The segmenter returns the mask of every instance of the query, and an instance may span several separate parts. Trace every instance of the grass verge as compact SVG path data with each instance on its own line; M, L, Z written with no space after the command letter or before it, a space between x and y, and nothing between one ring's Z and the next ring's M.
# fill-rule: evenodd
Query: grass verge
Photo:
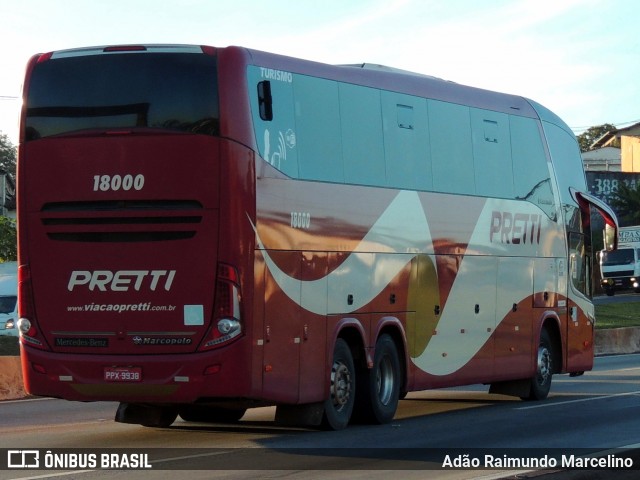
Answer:
M596 317L596 329L616 328L627 327L636 327L640 326L640 302L631 302L627 303L621 303L601 305L596 305L595 309Z
M18 337L4 336L0 336L0 356L15 356L19 355L19 350Z

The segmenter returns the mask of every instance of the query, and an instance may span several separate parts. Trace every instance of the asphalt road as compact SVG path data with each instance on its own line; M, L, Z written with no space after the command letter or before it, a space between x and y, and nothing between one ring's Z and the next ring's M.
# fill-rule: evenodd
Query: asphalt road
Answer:
M640 302L640 294L634 293L631 291L621 291L623 292L618 292L613 296L608 296L604 295L598 296L593 298L593 303L597 305L601 304L622 303L635 303Z
M68 478L81 480L132 478L174 479L187 477L191 480L206 478L283 478L292 479L337 478L364 479L397 477L402 478L488 479L510 477L513 468L469 469L440 468L446 459L479 459L483 468L485 456L541 460L546 457L579 456L615 449L608 453L624 460L632 454L620 449L640 447L640 418L637 414L640 397L640 354L597 358L595 369L581 377L555 376L550 396L546 401L531 403L497 395L489 395L483 386L412 393L402 402L393 423L380 426L352 426L341 432L328 432L277 427L273 422L274 408L251 409L238 425L210 425L185 422L179 419L170 428L156 429L114 423L112 419L116 408L114 403L78 403L47 399L0 402L0 449L38 449L43 457L46 451L76 454L80 452L98 455L114 451L147 455L152 468L145 471L85 469L73 471L0 470L0 479ZM611 471L600 469L593 473L606 476L595 477L583 470L572 473L582 475L574 478L614 478ZM636 479L640 471L616 471L616 480L632 473ZM519 479L534 475L525 469L519 469ZM639 455L633 464L640 470ZM553 479L562 478L563 473L555 473Z

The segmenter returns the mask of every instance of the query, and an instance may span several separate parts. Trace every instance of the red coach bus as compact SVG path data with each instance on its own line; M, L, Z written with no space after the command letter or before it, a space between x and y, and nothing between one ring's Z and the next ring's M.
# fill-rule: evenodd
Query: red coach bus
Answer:
M537 400L547 397L554 373L580 374L593 366L594 309L591 301L591 213L596 210L606 219L608 238L615 242L617 222L609 207L587 195L580 154L571 129L549 110L528 99L468 87L426 76L370 65L332 66L235 47L141 45L74 49L33 56L27 67L18 161L19 323L24 381L29 394L81 401L119 401L116 421L166 427L180 415L186 421L237 421L250 407L276 405L276 421L341 429L351 421L382 423L392 420L400 398L410 391L478 383L491 384L491 390Z

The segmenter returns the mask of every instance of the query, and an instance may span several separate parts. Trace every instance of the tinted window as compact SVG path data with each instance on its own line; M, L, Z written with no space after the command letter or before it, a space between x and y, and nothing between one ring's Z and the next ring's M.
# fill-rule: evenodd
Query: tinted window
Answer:
M509 198L514 198L513 171L511 152L511 146L508 115L490 111L470 108L470 116L472 132L473 156L476 194L490 197Z
M17 296L0 296L0 314L7 314L12 313L15 309L17 301Z
M433 179L433 190L439 192L469 194L476 194L472 139L470 121L470 111L469 107L439 101L429 100L428 105L429 124Z
M558 125L544 121L542 122L551 157L556 173L559 190L560 202L565 213L565 222L569 230L578 232L582 231L580 212L577 204L571 193L572 188L578 191L586 191L586 182L578 145L574 135Z
M299 172L300 178L344 183L344 173L342 155L341 123L338 96L338 82L299 75L295 77L294 89L295 97L297 146L299 150Z
M432 190L432 171L429 141L429 132L427 108L427 101L423 98L405 95L399 93L383 91L381 95L384 127L384 145L386 161L386 169L387 185L391 187L424 190Z
M252 112L258 148L262 158L289 177L313 180L523 200L529 201L545 212L551 220L556 220L557 204L551 180L551 172L538 121L534 119L325 79L280 72L261 67L249 66L248 78ZM260 96L255 86L269 77L273 107L273 117L267 120L260 116Z
M510 116L511 148L512 152L515 198L529 201L540 208L552 219L556 219L556 208L548 163L538 124L534 119L515 116Z
M247 75L250 85L255 84L249 89L255 93L251 95L251 107L258 149L262 158L277 169L292 178L299 178L298 153L298 139L300 135L296 128L296 117L293 111L301 109L294 105L293 75L285 72L250 66ZM255 87L261 84L263 92L268 84L271 102L270 107L271 115L263 115L267 113L261 103L260 90Z
M28 91L26 127L28 140L84 130L123 128L157 128L212 135L218 134L218 107L215 57L203 54L177 53L125 53L90 55L53 59L35 65Z
M386 180L382 120L380 97L380 90L348 84L339 84L341 122L343 145L344 175L346 183L385 186Z

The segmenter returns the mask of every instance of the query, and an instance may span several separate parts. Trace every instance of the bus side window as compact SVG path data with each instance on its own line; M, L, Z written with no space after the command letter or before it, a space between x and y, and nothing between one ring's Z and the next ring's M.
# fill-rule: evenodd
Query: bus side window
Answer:
M425 190L433 190L427 104L426 99L394 92L381 91L381 101L383 120L383 135L386 175L386 186L395 188Z
M591 296L591 275L589 270L590 258L588 254L589 248L585 243L585 234L574 232L569 232L569 241L570 261L569 270L571 281L576 289L587 296Z
M339 100L339 87L336 81L322 79L301 75L295 75L293 84L294 98L296 145L299 156L299 179L344 183L344 172L340 109Z
M538 125L534 119L509 115L509 129L511 137L511 151L512 151L515 198L529 201L543 210L550 219L556 221L556 206L557 200L554 195L550 177L550 170L541 137Z
M387 185L384 149L382 113L381 108L381 93L378 89L354 85L346 83L341 83L338 88L341 129L344 177L345 183L364 185L383 186Z
M432 167L433 190L438 192L476 195L475 175L470 114L470 107L436 100L428 100L428 119Z
M472 144L476 194L484 196L510 199L515 198L514 189L514 177L512 161L512 151L508 115L475 108L471 108L470 113Z

